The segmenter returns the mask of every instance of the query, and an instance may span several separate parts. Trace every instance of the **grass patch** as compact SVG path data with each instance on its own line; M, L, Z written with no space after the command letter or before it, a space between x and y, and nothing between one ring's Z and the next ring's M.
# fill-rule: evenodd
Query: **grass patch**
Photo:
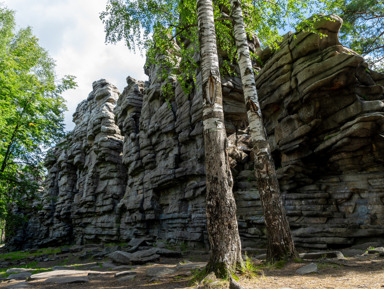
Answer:
M2 278L6 278L11 275L17 273L6 273L7 270L11 268L21 268L32 269L28 271L33 274L35 274L50 271L54 270L53 269L52 267L48 268L46 268L36 267L37 263L38 262L32 262L26 265L16 266L12 266L8 268L0 268L0 275Z
M207 269L204 268L200 269L192 270L192 278L190 282L190 285L198 285L206 276L207 275L206 270Z
M304 263L304 260L300 258L294 258L293 261L295 263Z
M319 270L332 269L337 269L341 268L341 265L336 264L332 263L318 263L317 265Z
M273 270L280 269L284 268L288 261L289 260L280 260L273 263L265 263L259 266L260 269Z
M246 278L251 279L264 275L264 273L260 266L256 265L251 258L246 255L245 254L245 259L243 262L242 266L240 266L237 270L240 275ZM233 276L231 277L237 281L238 281L237 278L238 280L237 276Z
M32 253L27 251L18 251L0 254L0 260L11 261L15 261L43 255L53 255L60 252L60 248L43 248L45 249L40 249L35 252Z
M128 246L128 243L126 242L122 242L118 243L108 243L103 245L106 247L120 246L121 247Z

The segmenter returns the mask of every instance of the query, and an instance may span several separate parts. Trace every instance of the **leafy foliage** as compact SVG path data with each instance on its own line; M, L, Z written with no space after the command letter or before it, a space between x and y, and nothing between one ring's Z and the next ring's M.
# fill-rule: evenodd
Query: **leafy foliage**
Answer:
M380 0L351 0L345 2L343 6L341 6L344 23L342 30L342 38L348 46L357 52L365 56L370 56L366 59L377 69L384 70L384 1Z
M5 8L0 8L0 145L0 218L3 218L12 202L20 201L23 196L32 194L37 191L38 181L42 176L43 170L42 162L46 149L54 144L64 134L63 113L66 107L61 94L66 90L76 86L73 76L67 76L58 82L54 72L55 64L46 51L38 45L38 40L32 33L30 27L15 32L14 12Z

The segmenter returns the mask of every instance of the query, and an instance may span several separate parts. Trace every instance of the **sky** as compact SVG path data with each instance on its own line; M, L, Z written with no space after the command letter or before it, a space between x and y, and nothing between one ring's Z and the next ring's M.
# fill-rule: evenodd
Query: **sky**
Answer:
M130 76L139 80L147 80L143 67L146 59L138 53L130 52L122 43L114 44L105 44L105 36L104 27L98 16L104 9L108 0L0 0L3 6L15 11L16 24L18 28L32 27L33 34L39 38L40 46L44 48L56 62L56 73L59 79L65 75L75 75L78 86L75 90L66 91L63 95L67 102L68 110L65 114L66 130L72 130L74 126L72 122L72 115L75 111L78 104L85 99L92 90L92 82L104 78L118 87L121 93L126 85L126 77Z

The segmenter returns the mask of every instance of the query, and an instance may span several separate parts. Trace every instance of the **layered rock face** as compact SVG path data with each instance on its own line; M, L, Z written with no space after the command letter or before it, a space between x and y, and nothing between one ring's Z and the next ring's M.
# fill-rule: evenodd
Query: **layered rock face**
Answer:
M187 96L180 85L173 80L174 94L164 95L161 88L164 83L158 78L156 66L149 69L149 81L144 83L127 77L128 85L120 96L114 86L104 80L96 81L87 100L80 103L74 116L76 126L73 132L53 150L47 162L49 174L40 200L35 201L35 212L13 243L26 247L72 242L79 244L124 241L143 236L148 236L177 243L186 242L192 246L206 244L204 147L203 142L200 78L198 74L196 88ZM337 35L342 20L335 16L332 21L318 22L318 31L329 36L324 38L308 33L287 34L276 53L265 49L260 55L263 65L256 78L266 128L273 151L284 202L297 245L316 248L323 248L348 245L362 238L384 237L384 101L384 76L368 69L362 57L339 44ZM258 246L266 240L261 206L255 180L244 106L240 78L223 77L224 106L229 144L229 153L235 182L234 191L238 207L238 217L240 232L244 246Z
M376 237L384 235L384 150L384 112L384 76L369 70L363 58L340 44L337 37L342 20L334 15L332 21L322 21L316 25L319 31L329 36L321 39L317 35L306 33L289 34L285 36L280 50L271 55L256 79L265 120L265 125L274 151L275 161L278 171L280 185L296 243L300 245L321 247L350 244L354 241L354 237Z

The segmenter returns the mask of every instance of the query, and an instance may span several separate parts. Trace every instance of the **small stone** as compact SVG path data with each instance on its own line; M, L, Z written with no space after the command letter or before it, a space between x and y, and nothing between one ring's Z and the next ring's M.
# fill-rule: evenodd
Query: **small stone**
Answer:
M11 269L7 269L6 272L8 274L18 273L27 272L31 271L31 269L23 268L9 268Z
M121 272L115 273L115 277L131 276L135 276L137 273L134 271L125 271Z
M318 272L318 268L316 264L315 263L311 263L309 264L304 266L296 270L296 273L302 275L313 273L314 273Z
M341 251L344 256L346 257L350 257L361 256L364 252L364 250L358 249L344 249Z
M7 277L8 280L27 280L32 274L29 272L22 272L20 273L12 274Z
M123 251L116 251L112 253L107 256L114 262L122 264L130 264L132 263L131 258L132 253L128 253Z
M178 270L176 268L164 267L154 267L146 270L145 275L151 277L161 277L169 275L174 273Z

